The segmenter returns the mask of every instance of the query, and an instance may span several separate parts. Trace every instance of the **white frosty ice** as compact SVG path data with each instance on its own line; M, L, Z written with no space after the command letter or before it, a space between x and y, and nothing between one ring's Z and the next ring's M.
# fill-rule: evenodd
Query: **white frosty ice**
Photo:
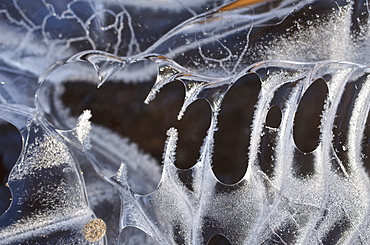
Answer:
M104 208L111 208L113 216L106 216L107 237L97 241L103 244L206 244L215 234L221 234L232 244L370 244L369 134L370 87L369 66L369 1L334 1L318 0L296 1L236 1L219 5L209 2L205 10L190 3L175 11L158 5L155 11L146 9L151 3L141 0L133 5L117 1L37 2L36 7L15 0L1 4L0 24L5 34L0 38L1 60L0 116L19 128L24 140L24 148L9 177L13 201L8 211L0 217L0 236L5 244L27 243L87 243L83 236L83 226ZM206 99L212 111L211 121L196 164L190 169L182 170L175 167L177 130L170 127L164 149L162 174L152 158L140 151L137 145L99 126L90 126L88 110L83 113L77 124L62 105L63 83L81 78L91 80L91 69L79 64L88 63L96 70L98 79L95 84L102 87L108 79L120 81L128 77L150 75L153 62L158 68L157 78L145 102L153 100L162 87L173 81L181 81L185 88L185 99L178 118L183 116L188 106L198 99ZM218 116L224 96L238 79L249 73L257 74L262 84L252 123L247 172L237 184L224 184L216 178L212 170L213 145ZM323 80L328 91L321 114L320 137L314 150L306 152L300 150L294 136L297 111L304 95L319 78ZM283 115L277 128L266 126L266 118L272 106L277 106ZM308 174L299 173L302 164L313 166ZM171 15L167 22L155 19L160 13ZM161 33L153 33L153 24ZM147 18L141 18L143 11L147 11ZM40 14L32 15L34 7ZM139 68L133 64L143 62Z

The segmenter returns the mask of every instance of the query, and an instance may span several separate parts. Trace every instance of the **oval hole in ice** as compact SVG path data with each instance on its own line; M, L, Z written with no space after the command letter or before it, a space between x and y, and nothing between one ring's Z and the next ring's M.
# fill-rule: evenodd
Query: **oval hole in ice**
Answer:
M237 183L244 175L247 169L248 155L250 141L251 125L255 108L261 85L260 81L257 75L253 74L247 74L239 79L231 88L226 95L222 104L219 116L218 130L215 134L215 143L213 161L213 170L217 178L221 181L227 184Z
M4 120L0 119L0 198L0 215L4 213L10 205L11 195L9 188L6 185L10 172L18 158L22 149L22 138L17 128L10 123Z
M346 234L351 227L351 223L347 216L343 216L342 218L338 220L329 228L327 233L323 237L321 243L327 245L334 245L340 243L339 241L343 238L344 234Z
M261 136L260 149L258 153L259 163L261 169L268 177L272 177L275 164L274 157L275 152L274 149L276 147L277 133L274 129L278 128L280 125L282 116L281 109L277 105L273 105L269 110L267 114L266 119L265 127L263 128L263 132Z
M175 122L175 126L178 130L179 136L176 152L176 160L175 164L178 168L183 169L187 169L191 167L196 163L199 156L200 149L203 143L203 140L206 135L208 129L210 124L211 116L211 110L209 104L204 100L197 100L190 105L187 109L183 117L180 121Z
M320 131L319 129L324 103L327 96L328 90L326 82L322 79L318 79L311 84L302 97L295 115L293 133L295 143L299 150L306 153L314 151L318 145L319 141Z
M209 241L207 245L229 245L231 244L226 237L222 236L224 235L216 234L218 235L214 235Z
M276 105L273 105L270 109L266 117L266 126L273 128L278 128L280 125L282 117L281 109Z

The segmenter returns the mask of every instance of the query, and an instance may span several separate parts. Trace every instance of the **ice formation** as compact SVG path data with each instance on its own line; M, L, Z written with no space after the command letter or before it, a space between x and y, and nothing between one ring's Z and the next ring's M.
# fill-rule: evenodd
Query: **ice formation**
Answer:
M204 0L202 6L196 1L152 1L84 0L66 1L43 0L35 1L7 0L0 3L0 50L0 117L17 128L22 138L22 150L6 181L12 193L10 206L0 218L0 244L207 244L216 235L222 235L232 244L370 244L369 112L370 108L369 23L369 1L287 0L258 1L254 0L218 1ZM195 165L187 170L175 167L178 130L172 127L168 129L163 155L163 169L159 167L151 156L143 152L138 145L102 126L90 122L91 112L87 110L76 120L62 102L64 83L83 80L103 87L110 81L139 84L154 73L156 67L157 73L155 82L144 103L153 102L163 87L174 81L181 81L185 89L184 103L177 116L180 121L192 103L200 99L206 100L211 108L211 121ZM223 100L228 91L239 81L249 82L252 74L258 75L261 85L251 127L246 173L237 183L227 184L217 179L213 171L214 137ZM325 92L319 112L320 119L317 144L306 148L296 139L302 102L318 84ZM266 122L274 112L282 117L275 123ZM311 107L318 107L314 100Z

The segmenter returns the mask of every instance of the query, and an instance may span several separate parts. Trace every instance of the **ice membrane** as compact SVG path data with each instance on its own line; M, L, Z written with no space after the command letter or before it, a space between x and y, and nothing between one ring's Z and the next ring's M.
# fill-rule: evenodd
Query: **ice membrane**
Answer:
M369 1L285 0L258 1L254 0L219 1L203 0L203 6L194 1L152 1L84 0L66 1L43 0L37 1L7 0L0 3L0 83L0 117L17 127L22 138L22 151L10 174L7 182L12 194L11 206L0 218L0 244L206 244L216 235L221 235L233 244L370 244L370 225L369 130L370 126ZM178 129L169 127L164 145L162 168L134 142L102 126L90 122L91 112L86 109L77 120L63 104L64 84L83 80L101 87L112 81L124 83L141 82L152 75L156 67L156 79L144 103L150 103L165 85L179 80L185 87L184 101L178 115L179 121L186 113L186 109L194 102L203 98L211 108L211 120L195 165L187 170L175 167ZM215 134L224 97L233 85L248 74L257 74L261 85L252 123L246 173L237 183L227 184L217 179L212 169ZM297 141L295 125L302 122L297 120L299 107L308 91L320 81L326 92L321 110L317 145L306 152ZM277 125L267 125L266 120L273 107L282 116Z

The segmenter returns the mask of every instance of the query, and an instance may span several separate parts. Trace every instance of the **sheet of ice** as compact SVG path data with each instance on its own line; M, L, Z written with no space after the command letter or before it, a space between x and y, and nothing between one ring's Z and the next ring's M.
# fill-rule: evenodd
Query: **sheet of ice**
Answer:
M96 218L89 206L86 197L85 188L79 167L73 158L72 154L60 136L33 111L21 107L2 105L0 109L2 117L16 126L23 137L24 147L18 160L11 172L7 183L12 193L10 208L0 217L2 244L51 244L64 244L69 243L88 244L91 239L87 239L83 229L87 223ZM94 240L95 244L104 244L103 236Z
M79 218L95 217L84 196L85 186L78 169L86 169L85 183L94 213L109 206L118 220L106 218L109 243L128 244L206 244L215 234L221 234L232 244L366 244L370 242L369 208L369 113L370 107L369 48L369 5L367 1L327 1L323 0L291 1L237 1L220 5L208 3L207 11L190 3L181 10L158 7L155 11L172 15L167 25L158 20L142 1L125 6L117 1L77 1L54 3L39 1L40 16L29 14L32 7L15 0L10 3L3 3L1 16L6 38L2 38L2 77L1 98L6 110L0 115L26 133L23 151L9 178L9 185L18 182L23 185L38 178L47 179L48 174L57 174L63 164L74 167L73 171L62 171L61 178L71 178L61 195L55 190L58 179L45 185L43 210L33 209L27 218L14 216L22 207L13 206L0 218L15 217L15 222L37 217L41 224L42 232L65 231L58 226L60 218L73 228L57 238L85 242L82 224L86 224L87 219L75 226L70 217L60 215L72 205L80 208ZM103 86L108 79L119 80L128 76L135 77L150 76L153 62L157 68L157 78L145 102L150 103L162 87L173 81L181 81L185 88L184 102L178 116L180 120L189 105L198 99L206 99L212 111L211 122L196 164L191 169L181 170L175 167L177 134L176 128L169 128L163 155L163 170L159 181L158 168L150 157L142 153L136 145L100 127L89 128L88 113L83 114L79 122L74 120L60 102L63 83L81 77L92 80L91 68L81 63L91 64L97 73L96 86ZM217 118L224 96L238 79L249 73L257 73L262 84L252 124L247 172L238 183L228 185L217 180L212 170L214 134L217 129ZM328 91L321 114L320 137L314 150L305 153L295 141L296 113L305 94L321 78ZM42 239L22 231L30 226L7 224L0 232L8 239ZM31 80L35 103L29 97L22 99L24 88L16 87L11 74ZM266 126L266 118L273 105L280 110L282 117L278 127ZM29 200L42 200L26 192L13 193L13 200L19 195ZM120 208L107 201L120 193ZM313 169L305 174L300 171L304 164L311 165ZM8 115L20 113L24 119L11 120ZM98 180L97 173L106 181L95 184L90 178ZM20 236L13 238L6 234L19 230ZM163 31L153 35L153 27L157 25ZM148 11L147 18L139 18L142 10ZM148 194L141 194L158 184L157 188ZM188 13L182 20L179 11ZM101 199L97 190L104 190ZM139 68L135 63L145 64ZM18 38L26 33L26 38Z

